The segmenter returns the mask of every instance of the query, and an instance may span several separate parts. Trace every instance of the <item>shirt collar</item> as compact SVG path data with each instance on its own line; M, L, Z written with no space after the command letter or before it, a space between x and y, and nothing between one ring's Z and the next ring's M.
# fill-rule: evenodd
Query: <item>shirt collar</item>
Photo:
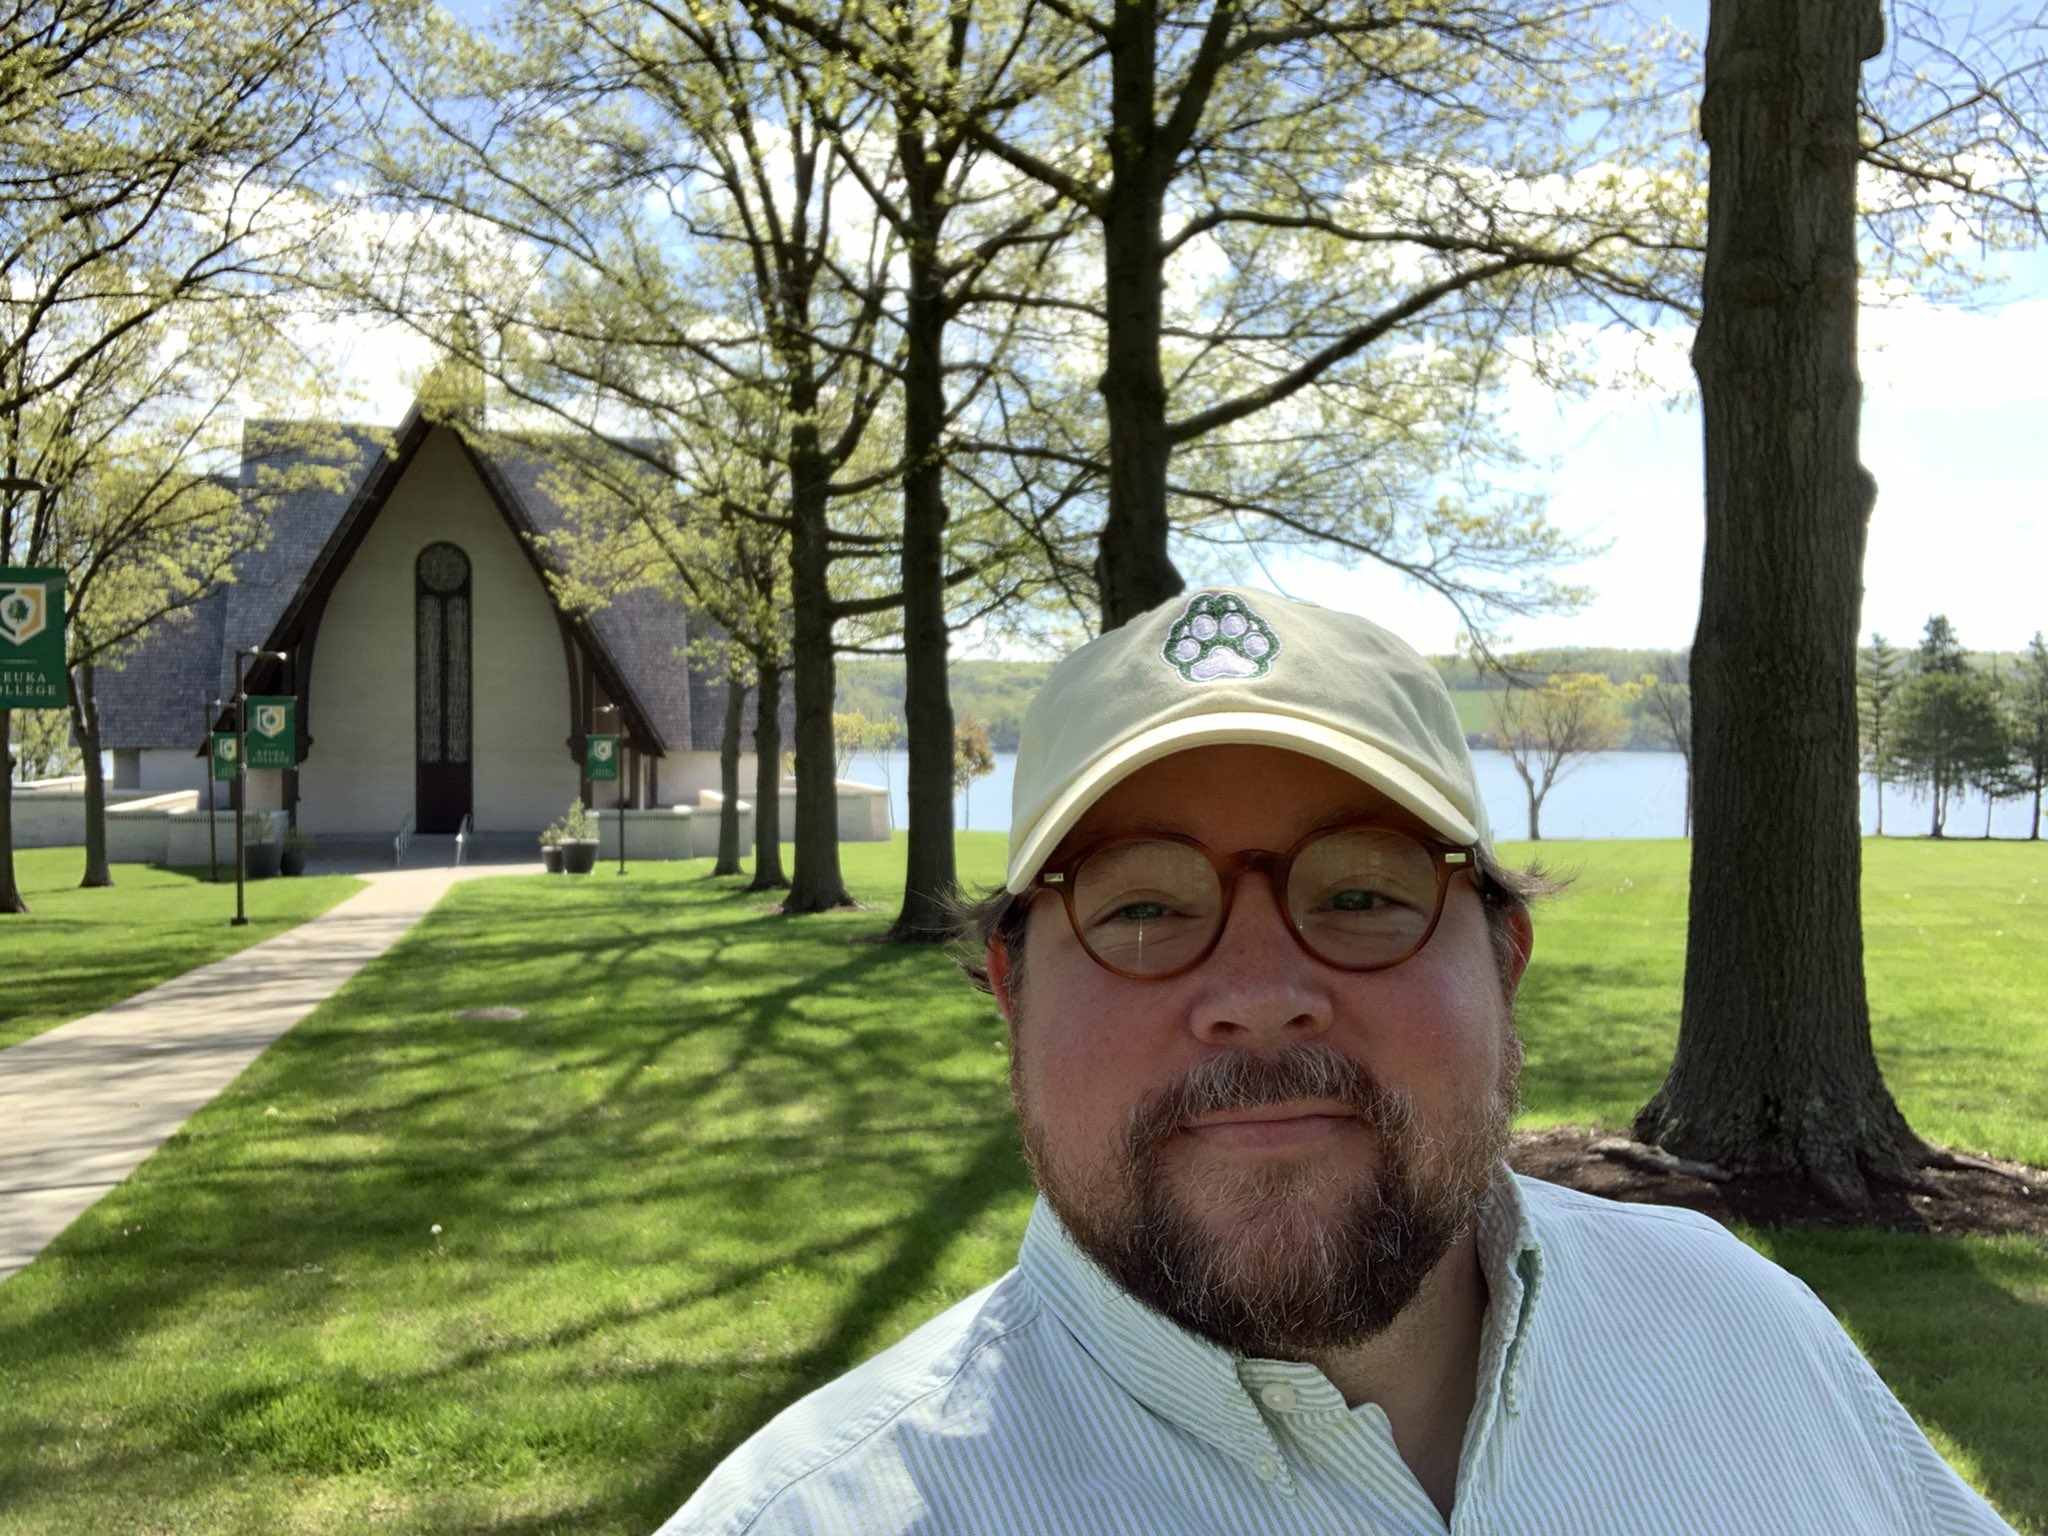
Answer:
M1156 1414L1247 1467L1280 1452L1274 1434L1246 1386L1285 1379L1342 1401L1318 1370L1296 1362L1246 1360L1178 1326L1118 1286L1078 1247L1041 1195L1034 1205L1020 1253L1019 1268L1083 1350L1130 1395ZM1475 1233L1479 1261L1488 1289L1473 1424L1491 1416L1497 1406L1517 1414L1522 1410L1527 1340L1542 1276L1542 1253L1514 1175L1502 1164L1482 1205Z

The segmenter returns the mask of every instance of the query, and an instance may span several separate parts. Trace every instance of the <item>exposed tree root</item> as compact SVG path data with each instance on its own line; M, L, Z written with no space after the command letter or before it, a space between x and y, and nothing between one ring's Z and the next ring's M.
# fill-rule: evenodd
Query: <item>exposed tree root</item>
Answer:
M1947 1170L1969 1169L1991 1173L2023 1183L2028 1183L2025 1175L1991 1160L1949 1150L1930 1146L1924 1149L1920 1162L1923 1167Z
M1602 1156L1637 1168L1646 1172L1684 1175L1718 1183L1731 1181L1735 1174L1718 1164L1678 1157L1654 1146L1618 1138L1609 1138L1594 1143L1590 1150Z

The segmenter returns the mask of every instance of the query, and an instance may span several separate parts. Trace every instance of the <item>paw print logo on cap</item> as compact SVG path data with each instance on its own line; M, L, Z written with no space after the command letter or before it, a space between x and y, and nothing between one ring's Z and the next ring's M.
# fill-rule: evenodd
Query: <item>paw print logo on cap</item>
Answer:
M1221 679L1248 679L1266 675L1280 649L1280 642L1266 622L1233 593L1205 592L1192 597L1169 631L1161 654L1187 682L1206 682Z

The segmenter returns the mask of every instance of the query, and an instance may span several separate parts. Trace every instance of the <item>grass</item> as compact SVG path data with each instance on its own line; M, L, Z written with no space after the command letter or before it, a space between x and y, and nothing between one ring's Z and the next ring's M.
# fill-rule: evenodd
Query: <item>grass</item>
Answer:
M112 888L79 889L84 853L76 847L22 850L14 854L17 882L31 912L0 918L0 1049L148 989L167 979L278 934L330 908L363 885L359 880L339 876L260 880L246 883L247 927L230 927L234 906L232 883L209 884L205 872L125 864L114 865Z
M637 867L626 880L491 879L458 886L410 937L289 1035L0 1293L0 1533L402 1531L645 1533L773 1410L994 1277L1010 1264L1030 1195L1008 1119L999 1026L939 955L867 944L892 914L902 844L845 849L847 878L874 909L788 923L701 866ZM1894 919L1873 894L1873 980L1883 1055L1908 1114L1930 1135L2010 1156L2036 1154L2048 1055L2039 1005L2040 912L2026 911L2008 953L1995 927L2048 858L2040 850L1905 845L1871 851L1872 893L1913 891L1910 916ZM2038 1463L2048 1339L2048 1255L2036 1244L1825 1233L1750 1235L1817 1287L1946 1451L2030 1536L2048 1536L2048 1490ZM1558 844L1546 851L1581 868L1578 888L1543 912L1525 1017L1533 1118L1623 1121L1657 1083L1674 1028L1684 883L1679 844ZM1001 837L962 835L967 874L994 879ZM491 1003L529 1009L517 1023L462 1022L454 1012ZM1944 966L1943 942L1986 946Z

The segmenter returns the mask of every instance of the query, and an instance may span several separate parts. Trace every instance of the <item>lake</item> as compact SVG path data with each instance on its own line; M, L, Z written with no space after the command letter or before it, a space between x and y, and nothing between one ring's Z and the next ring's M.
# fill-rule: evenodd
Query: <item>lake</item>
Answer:
M1684 835L1684 772L1681 757L1671 752L1609 752L1586 757L1555 785L1545 802L1541 819L1548 838L1664 838ZM1526 794L1508 756L1498 751L1474 751L1475 766L1495 836L1505 841L1527 835ZM976 782L955 803L956 826L975 830L1008 830L1015 754L998 753L994 773ZM884 757L857 755L847 776L890 788L894 826L901 828L907 821L907 755L899 750ZM1884 819L1888 834L1925 835L1929 824L1929 803L1901 786L1889 785L1884 790ZM1983 834L1986 808L1982 796L1964 795L1953 804L1946 831L1953 837L1976 837ZM1998 803L1991 821L1994 836L2015 838L2027 836L2031 801L2015 800ZM1875 831L1877 800L1867 779L1863 791L1864 832Z

